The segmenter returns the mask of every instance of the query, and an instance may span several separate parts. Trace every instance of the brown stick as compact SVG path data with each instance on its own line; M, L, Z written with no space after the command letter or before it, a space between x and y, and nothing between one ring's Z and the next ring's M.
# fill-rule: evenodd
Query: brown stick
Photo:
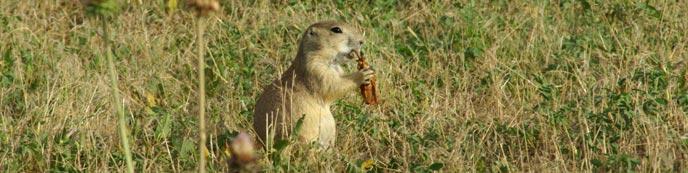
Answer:
M376 82L375 77L372 77L369 84L364 84L360 86L360 89L363 97L366 104L371 105L375 105L380 104L380 102L377 96L376 87ZM357 61L358 69L368 68L369 66L365 59L365 58L362 57L358 51L354 50L353 52L357 57Z

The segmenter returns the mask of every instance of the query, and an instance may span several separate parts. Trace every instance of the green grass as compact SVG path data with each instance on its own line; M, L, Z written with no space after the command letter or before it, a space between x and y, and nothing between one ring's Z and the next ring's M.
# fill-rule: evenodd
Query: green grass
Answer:
M365 32L366 44L362 51L377 71L378 91L384 103L378 107L366 106L355 91L332 106L339 128L335 151L307 157L301 150L286 147L280 152L263 154L260 162L267 171L309 172L330 169L357 173L362 163L371 159L375 161L373 171L514 172L530 171L565 172L597 171L630 172L688 172L688 166L688 34L687 3L676 1L567 1L400 1L389 0L366 3L309 1L301 3L283 0L279 3L222 1L223 12L209 19L206 28L206 103L209 158L207 168L211 173L228 170L222 148L229 137L240 131L254 133L251 129L253 106L262 89L287 68L295 55L299 36L309 24L323 20L339 20L353 24ZM85 18L80 4L66 0L42 1L3 0L0 11L0 172L122 172L126 169L110 92L108 72L97 21ZM125 109L136 170L146 172L174 172L195 171L198 162L197 123L198 102L193 13L181 10L169 14L163 1L147 2L125 1L124 10L109 23L121 94Z

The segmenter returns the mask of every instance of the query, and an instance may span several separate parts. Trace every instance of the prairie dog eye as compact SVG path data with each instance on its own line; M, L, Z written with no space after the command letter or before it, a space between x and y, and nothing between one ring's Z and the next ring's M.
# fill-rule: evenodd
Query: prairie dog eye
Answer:
M341 28L337 27L333 27L335 28L331 28L331 31L335 33L342 33L342 32Z

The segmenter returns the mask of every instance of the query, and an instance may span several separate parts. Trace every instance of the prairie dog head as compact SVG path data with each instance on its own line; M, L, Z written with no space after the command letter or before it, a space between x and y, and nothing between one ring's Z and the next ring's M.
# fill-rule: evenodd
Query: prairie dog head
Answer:
M336 64L344 63L353 60L353 57L349 56L349 54L353 49L358 51L363 43L363 37L358 30L345 23L339 22L321 22L310 25L303 35L300 47L300 52L305 53L316 52L327 58L333 58L332 62Z

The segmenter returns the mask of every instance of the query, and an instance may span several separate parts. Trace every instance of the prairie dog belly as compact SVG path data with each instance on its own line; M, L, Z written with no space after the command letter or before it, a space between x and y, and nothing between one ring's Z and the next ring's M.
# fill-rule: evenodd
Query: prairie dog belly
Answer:
M294 120L292 126L295 127L298 119L303 118L303 124L301 125L301 129L299 133L299 139L303 142L317 141L321 144L323 134L321 128L323 127L323 123L329 123L334 129L334 119L331 114L329 106L325 106L317 101L319 99L301 99L301 103L296 103L292 106L296 111L292 113L292 119ZM308 98L303 96L299 98Z
M292 114L293 116L302 115L297 117L292 117L297 121L301 116L305 115L301 129L299 133L299 139L304 142L313 141L318 141L318 143L324 146L329 146L333 144L336 133L335 128L335 121L330 111L329 105L319 103L307 102L302 102L302 104L294 105L299 107L299 113ZM296 121L293 121L293 126L296 126Z
M330 111L329 106L325 106L326 109L321 116L320 122L319 133L319 140L320 144L326 148L333 146L336 139L336 123L334 118Z

